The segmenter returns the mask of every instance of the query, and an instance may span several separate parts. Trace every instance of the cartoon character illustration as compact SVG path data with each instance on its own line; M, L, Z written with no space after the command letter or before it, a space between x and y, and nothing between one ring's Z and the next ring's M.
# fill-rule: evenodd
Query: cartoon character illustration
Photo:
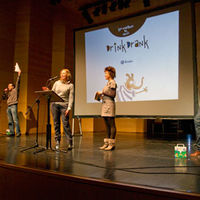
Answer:
M141 78L140 86L139 84L138 87L135 83L134 73L129 74L127 73L126 75L127 79L124 85L120 85L117 90L117 100L118 102L127 101L132 101L137 94L141 93L146 92L148 91L147 87L143 87L144 83L144 77Z

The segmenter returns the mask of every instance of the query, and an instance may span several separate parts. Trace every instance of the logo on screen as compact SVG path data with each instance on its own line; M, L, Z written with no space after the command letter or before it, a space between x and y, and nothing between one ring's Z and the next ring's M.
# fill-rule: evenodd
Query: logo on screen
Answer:
M114 35L118 37L126 37L131 35L138 31L144 24L146 20L147 19L143 16L139 16L141 17L137 17L137 20L133 20L133 21L129 19L128 19L124 21L120 21L110 24L109 27L108 26L110 32Z
M123 64L132 63L134 61L132 60L121 60L121 62L119 63Z
M114 53L121 52L126 53L129 49L136 48L142 48L147 49L151 48L149 46L149 41L147 40L145 34L142 39L143 40L137 40L139 39L132 41L127 41L121 40L120 43L116 43L115 41L112 45L106 45L106 48L107 52L116 52Z
M134 28L134 25L128 25L124 27L119 27L118 30L118 32L122 34L122 36L126 36L131 34L130 31L130 30Z

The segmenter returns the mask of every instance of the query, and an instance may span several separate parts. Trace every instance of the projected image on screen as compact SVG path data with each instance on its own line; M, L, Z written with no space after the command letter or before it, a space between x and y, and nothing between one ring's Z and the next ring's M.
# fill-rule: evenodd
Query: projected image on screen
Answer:
M158 10L142 13L126 18L95 26L83 28L75 30L75 89L74 116L101 116L101 102L93 100L97 91L101 91L107 82L104 77L104 68L108 66L112 66L116 68L117 95L116 98L116 117L173 117L177 118L182 117L194 117L194 108L198 106L196 97L197 91L195 85L197 85L194 71L195 67L194 63L195 57L193 45L194 45L192 23L193 15L190 2L183 2L183 3Z
M167 13L134 21L129 21L123 24L119 22L112 24L109 26L96 30L85 32L85 45L86 67L86 95L87 103L95 103L94 96L95 92L102 89L106 83L104 79L104 68L109 65L115 67L117 72L116 82L118 86L116 98L118 102L168 100L175 100L179 98L179 11L175 11Z

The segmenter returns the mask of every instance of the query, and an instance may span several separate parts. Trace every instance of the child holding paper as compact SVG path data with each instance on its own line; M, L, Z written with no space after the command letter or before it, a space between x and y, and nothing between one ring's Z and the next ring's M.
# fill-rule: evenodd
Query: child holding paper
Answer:
M4 89L5 94L7 98L7 103L8 107L7 110L8 122L8 126L10 130L10 133L6 134L9 136L13 136L15 135L14 130L14 126L15 124L16 131L16 135L17 137L21 136L20 128L19 124L18 115L17 106L18 108L18 101L19 93L20 83L20 79L21 71L17 63L16 62L15 71L16 72L18 72L18 76L16 82L16 84L10 83L8 84L8 88Z

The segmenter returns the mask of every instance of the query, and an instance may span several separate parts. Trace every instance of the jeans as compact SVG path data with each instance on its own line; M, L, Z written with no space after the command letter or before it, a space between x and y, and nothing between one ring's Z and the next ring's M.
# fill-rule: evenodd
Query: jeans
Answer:
M15 126L17 135L18 134L20 134L20 130L18 116L17 112L18 114L17 104L15 104L13 105L8 106L7 110L8 122L8 126L10 130L10 133L13 134L14 134L14 124Z
M196 134L196 145L195 145L199 151L200 149L200 107L198 111L198 112L194 119L194 122Z
M60 122L60 117L61 117L63 125L64 132L67 137L67 140L68 138L70 144L72 144L72 135L70 126L69 121L69 115L65 116L65 112L67 108L67 106L63 106L58 104L52 103L51 108L52 113L53 117L55 133L55 139L56 141L60 141L61 139Z

